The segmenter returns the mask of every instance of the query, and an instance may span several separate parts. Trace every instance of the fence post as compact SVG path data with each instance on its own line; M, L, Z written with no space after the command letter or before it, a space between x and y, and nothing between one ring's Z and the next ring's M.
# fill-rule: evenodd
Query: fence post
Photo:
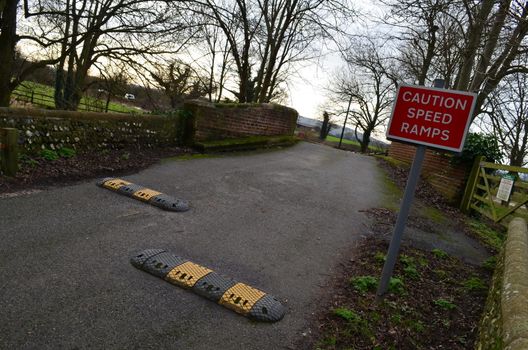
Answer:
M18 133L17 129L13 128L0 128L0 168L5 175L10 176L14 176L18 170Z
M485 156L477 156L475 159L469 176L467 182L463 197L460 206L460 210L464 213L468 213L470 208L471 199L474 193L476 185L477 185L480 167L481 162L485 161Z

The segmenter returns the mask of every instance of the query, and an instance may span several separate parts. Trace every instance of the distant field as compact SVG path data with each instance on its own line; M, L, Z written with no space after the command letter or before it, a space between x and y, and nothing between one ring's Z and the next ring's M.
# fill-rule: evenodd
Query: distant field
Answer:
M54 88L50 86L45 85L29 81L24 81L15 89L14 94L16 98L25 102L29 102L35 105L46 108L55 108L54 97ZM79 107L79 110L92 111L104 111L105 105L105 100L88 97L82 97ZM114 102L110 102L108 111L122 113L142 113L140 109Z
M347 144L355 145L359 147L360 145L358 141L345 139L343 137L342 143ZM326 137L326 141L339 143L340 138L333 136L329 135Z
M342 144L354 145L353 146L361 147L359 142L355 140L344 139L343 137ZM329 135L326 137L326 141L328 142L339 143L340 138L332 136L333 135ZM372 151L380 151L380 147L378 147L372 144L371 144L367 147Z

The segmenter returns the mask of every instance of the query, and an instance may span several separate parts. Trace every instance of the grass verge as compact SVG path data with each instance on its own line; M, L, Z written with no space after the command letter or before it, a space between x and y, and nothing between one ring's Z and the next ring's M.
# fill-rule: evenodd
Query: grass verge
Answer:
M46 108L55 109L54 94L55 89L50 86L30 81L24 81L14 90L14 97L25 102L30 102L33 97L33 104ZM79 110L94 111L104 111L106 101L102 99L87 96L83 96L80 102ZM121 113L138 113L142 111L127 105L111 101L109 104L109 111Z
M467 264L454 257L403 246L393 276L389 292L382 301L377 302L375 292L383 264L383 256L387 249L386 241L369 238L361 242L357 249L355 259L345 264L331 286L331 297L318 313L312 329L316 329L312 336L304 339L305 343L299 347L324 350L345 349L472 349L477 337L477 327L483 308L490 276L488 271L483 268Z

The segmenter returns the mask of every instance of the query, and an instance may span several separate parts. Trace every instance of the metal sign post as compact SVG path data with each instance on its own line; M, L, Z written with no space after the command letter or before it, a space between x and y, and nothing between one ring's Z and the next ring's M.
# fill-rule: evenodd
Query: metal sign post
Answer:
M398 255L404 231L425 155L427 145L442 149L461 151L462 149L476 98L474 94L462 92L451 92L448 98L452 99L453 103L446 104L439 110L435 103L440 100L441 92L432 91L422 88L423 95L416 95L411 98L411 93L407 91L403 92L399 89L388 131L388 138L399 139L417 144L416 152L409 175L407 183L385 262L377 292L378 298L384 295L387 291ZM401 131L408 130L410 121L421 124L415 130L426 130L428 139L416 134L403 137ZM456 111L454 93L472 100L470 104L461 102L459 106L465 108L457 108L462 111ZM450 137L441 137L447 135L444 130L450 131L456 138L454 143L448 144ZM437 78L434 83L435 88L440 89L444 87L445 82ZM422 108L422 119L417 118L416 108ZM438 128L438 132L431 133L432 128ZM450 127L452 121L456 122L456 126ZM419 87L410 87L419 90ZM395 122L396 117L400 119ZM444 122L449 119L449 123Z
M392 237L386 259L384 265L380 281L377 292L377 296L381 296L387 292L390 279L392 275L400 247L403 234L410 209L414 196L417 183L419 179L423 160L425 156L426 146L418 145L412 165L402 201Z

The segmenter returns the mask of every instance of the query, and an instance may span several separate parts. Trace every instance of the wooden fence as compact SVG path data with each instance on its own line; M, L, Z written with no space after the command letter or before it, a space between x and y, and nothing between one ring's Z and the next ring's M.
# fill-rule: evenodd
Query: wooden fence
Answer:
M528 182L522 179L528 178L528 169L524 168L485 162L483 156L476 159L468 181L461 205L461 210L467 213L474 210L496 222L506 225L510 221L512 217L522 217L528 220L528 209L526 204L528 201ZM511 186L511 179L513 179L513 186Z
M12 92L12 94L16 100L27 103L29 103L45 108L55 108L55 101L54 96L38 92L31 90L26 90L20 91L16 90ZM103 112L130 113L127 111L114 109L110 108L106 108L105 102L101 100L95 98L89 97L91 98L85 98L85 101L81 101L78 106L77 110L80 111Z

